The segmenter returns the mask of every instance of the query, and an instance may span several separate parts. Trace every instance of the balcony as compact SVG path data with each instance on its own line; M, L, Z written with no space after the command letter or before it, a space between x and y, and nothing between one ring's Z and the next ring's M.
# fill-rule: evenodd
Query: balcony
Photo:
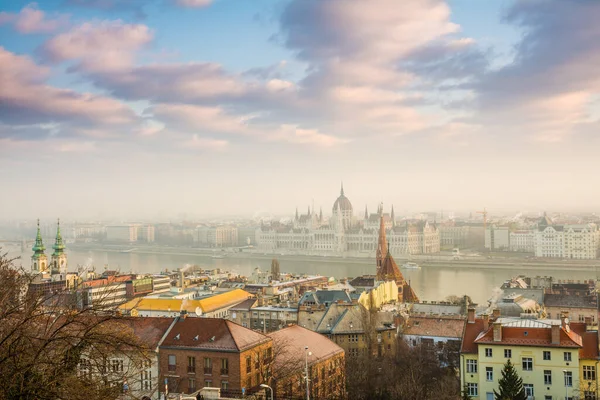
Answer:
M176 370L176 365L173 365L169 364L168 367L168 371L171 372L175 372Z
M204 374L210 374L208 375L212 374L212 368L210 367L204 367Z
M228 369L221 369L220 371L220 375L228 375L229 371Z
M187 372L190 373L195 373L195 366L188 366L187 368Z

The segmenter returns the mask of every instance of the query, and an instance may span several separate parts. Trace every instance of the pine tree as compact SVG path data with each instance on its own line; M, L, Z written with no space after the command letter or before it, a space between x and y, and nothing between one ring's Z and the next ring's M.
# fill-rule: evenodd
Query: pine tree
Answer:
M522 377L520 378L510 360L508 360L502 371L502 376L499 382L499 393L495 389L494 392L495 400L528 400L523 385Z
M472 400L472 397L467 393L469 393L467 385L466 384L463 388L461 399L462 400Z

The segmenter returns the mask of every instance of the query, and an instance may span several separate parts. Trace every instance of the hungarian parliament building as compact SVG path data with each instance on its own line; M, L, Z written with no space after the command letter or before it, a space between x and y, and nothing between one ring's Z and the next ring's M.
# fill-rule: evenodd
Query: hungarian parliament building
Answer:
M339 196L333 204L331 218L326 222L323 217L322 211L317 213L309 208L306 214L299 215L297 209L293 222L286 224L273 222L269 225L262 224L256 233L256 242L259 250L267 252L276 252L280 250L293 251L304 254L319 253L345 254L350 253L368 253L375 254L377 247L382 216L386 232L390 253L396 256L438 253L440 249L440 237L439 230L435 223L430 223L426 221L404 221L397 223L393 207L390 213L384 213L383 206L379 206L377 212L369 214L365 206L364 218L356 217L350 200L346 197L342 186Z

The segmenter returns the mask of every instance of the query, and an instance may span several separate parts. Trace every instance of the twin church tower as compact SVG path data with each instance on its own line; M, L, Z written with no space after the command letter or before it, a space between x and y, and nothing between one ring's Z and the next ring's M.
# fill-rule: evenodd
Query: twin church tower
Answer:
M67 270L67 256L65 252L65 248L60 229L60 219L57 223L57 231L54 245L52 247L53 251L49 265L45 251L45 247L42 238L38 218L37 225L37 233L35 243L32 249L33 250L32 261L32 272L36 273L45 274L49 273L53 275L60 274L66 274Z

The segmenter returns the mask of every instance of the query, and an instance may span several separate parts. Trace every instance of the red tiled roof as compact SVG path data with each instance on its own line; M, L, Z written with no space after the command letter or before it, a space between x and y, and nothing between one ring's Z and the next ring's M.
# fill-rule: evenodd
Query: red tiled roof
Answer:
M305 345L311 354L308 358L309 366L315 363L345 352L342 348L326 337L318 333L297 325L292 325L282 329L268 334L273 340L275 347L279 350L275 353L274 362L274 369L279 369L293 363L297 363L304 360L305 356Z
M228 351L242 351L260 344L265 343L272 339L262 334L243 327L230 321L217 318L191 318L181 318L176 322L163 342L162 347L183 347L217 351L221 350Z
M475 341L477 337L483 330L483 319L476 319L473 323L466 322L465 326L461 348L461 353L477 353L477 345Z
M465 322L464 318L453 318L434 316L429 317L410 317L406 326L402 331L403 335L430 336L462 339Z
M83 287L97 287L107 285L114 283L119 283L128 281L134 279L135 275L120 275L118 276L109 276L106 278L101 278L83 282Z
M493 341L493 330L491 322L488 330L475 340L475 343L489 343L532 346L557 347L582 347L582 338L572 330L568 332L561 327L560 330L560 340L558 344L552 344L551 328L527 327L518 327L502 326L502 340L498 342Z
M585 323L571 323L570 325L572 330L579 334L582 338L583 346L579 351L579 355L580 359L599 359L598 340L598 331L587 331Z
M140 341L151 349L154 349L159 344L160 340L167 331L170 325L174 322L174 318L165 318L161 317L153 318L141 318L133 317L120 320L116 323L121 323L127 326L128 328L133 330L134 335L138 337Z

